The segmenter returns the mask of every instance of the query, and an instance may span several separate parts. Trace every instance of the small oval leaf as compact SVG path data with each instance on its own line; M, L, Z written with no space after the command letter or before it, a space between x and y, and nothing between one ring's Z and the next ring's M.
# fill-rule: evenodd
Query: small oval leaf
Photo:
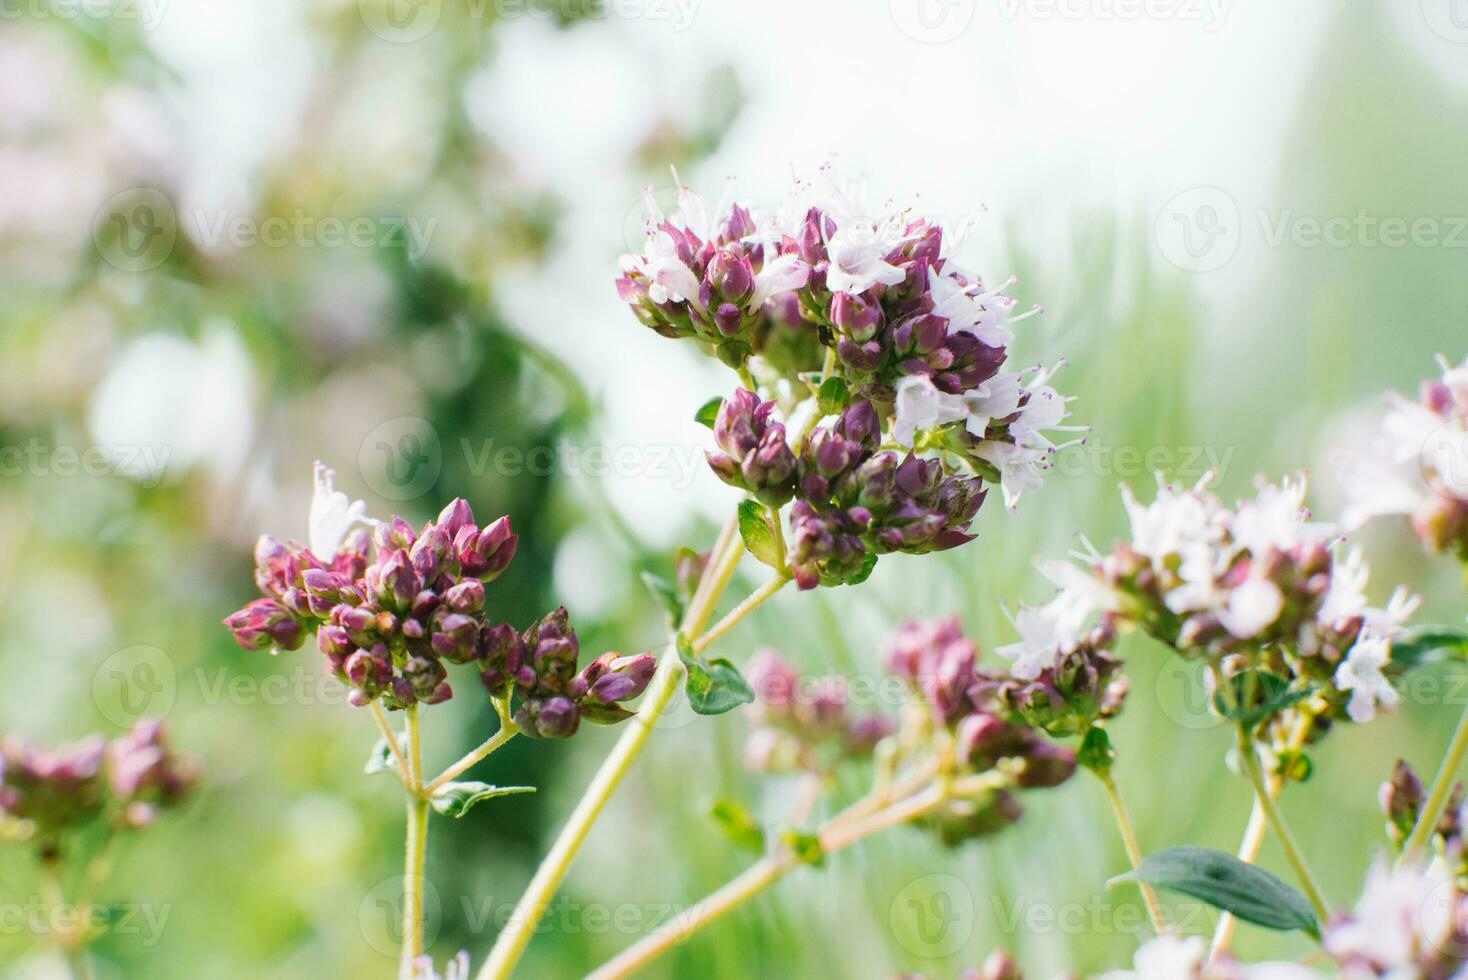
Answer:
M1177 846L1149 855L1137 870L1113 879L1112 884L1131 881L1143 882L1190 896L1259 926L1279 931L1300 930L1318 939L1320 926L1307 899L1274 875L1224 852L1197 846Z
M714 427L717 416L724 399L716 396L703 404L695 413L694 420L699 423L711 429Z
M754 692L733 664L724 659L705 661L697 657L685 643L680 643L679 655L687 669L686 692L690 706L696 713L703 715L719 715L754 700Z
M747 499L740 503L738 510L738 523L741 536L748 551L760 562L777 569L782 566L782 549L776 537L778 533L771 522L767 508L755 500Z
M535 792L535 787L518 786L500 787L480 782L450 782L439 788L430 799L433 809L440 814L456 818L461 818L478 803L501 796Z

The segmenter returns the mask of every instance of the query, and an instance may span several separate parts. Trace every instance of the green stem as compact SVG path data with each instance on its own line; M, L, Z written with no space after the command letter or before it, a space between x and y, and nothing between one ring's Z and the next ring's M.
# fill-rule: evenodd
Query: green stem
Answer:
M742 601L721 620L692 642L695 653L702 653L715 642L785 586L791 579L789 574L782 572Z
M1468 745L1468 709L1464 710L1446 754L1439 768L1426 801L1415 825L1404 845L1399 864L1414 860L1428 846L1451 796L1451 791Z
M801 865L801 861L791 849L786 848L763 859L678 916L665 927L645 937L590 974L587 980L617 980L632 974L677 945L682 943L725 914L763 893ZM917 819L942 805L947 797L941 785L934 785L924 792L879 811L857 824L840 827L844 814L830 820L819 833L823 853L833 853L885 829Z
M1254 790L1255 797L1271 829L1279 842L1322 926L1329 919L1329 912L1321 891L1265 780L1253 737L1241 726L1238 731L1237 744L1241 765Z
M518 962L591 828L644 746L656 723L671 702L686 673L675 647L665 650L642 705L599 770L524 893L478 974L478 980L490 980L507 978Z
M486 741L452 765L424 787L424 795L430 797L441 787L466 771L491 754L515 736L520 730L509 717L502 713L500 717L501 727Z
M403 944L399 976L405 980L413 975L413 963L423 952L423 920L427 834L429 815L429 805L426 797L416 796L408 798L403 913Z
M397 765L399 778L406 790L411 794L414 790L414 780L402 751L396 734L392 729L379 701L375 699L370 702L370 709L374 719Z
M1121 835L1128 858L1133 870L1139 869L1143 860L1143 855L1126 807L1109 769L1092 769L1105 790ZM1167 930L1167 924L1154 888L1146 882L1137 882L1155 933L1162 934Z
M422 786L421 728L417 704L405 708L405 725L407 734L408 750L405 762L410 781L410 792L407 804L403 913L403 942L400 964L400 979L406 980L412 976L414 961L423 954L423 922L427 837L429 814L428 798Z
M671 703L687 672L673 644L663 652L656 672L638 711L596 774L528 886L477 975L477 980L502 980L510 975L531 940L555 893L596 820L643 749L654 727ZM727 522L719 535L679 629L687 637L701 631L734 573L744 549L735 514Z

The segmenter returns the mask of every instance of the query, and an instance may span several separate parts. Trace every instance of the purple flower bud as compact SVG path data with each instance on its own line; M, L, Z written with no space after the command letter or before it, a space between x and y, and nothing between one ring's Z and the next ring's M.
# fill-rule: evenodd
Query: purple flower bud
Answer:
M229 628L236 642L246 650L262 650L275 647L285 650L296 650L304 643L305 631L302 625L279 603L272 599L262 598L250 602L242 609L224 620L224 624Z
M476 613L483 609L485 598L485 590L483 582L477 579L467 579L449 589L445 596L445 601L449 608L457 612L469 614Z
M835 327L846 337L859 344L864 344L873 339L880 329L882 318L881 307L874 303L868 303L865 299L845 293L834 293L829 311L829 317Z
M1023 788L1050 788L1060 785L1070 778L1078 767L1074 750L1049 743L1039 742L1024 756L1024 763L1017 782Z
M531 732L539 737L546 738L564 738L574 734L577 729L579 720L576 705L566 697L552 697L534 706Z
M431 638L431 646L435 652L454 663L464 664L474 661L478 655L477 645L480 629L476 621L465 615L458 613L450 613L440 620Z
M454 541L460 529L467 525L474 525L474 518L471 507L464 498L456 498L440 511L435 523L447 536L450 542Z

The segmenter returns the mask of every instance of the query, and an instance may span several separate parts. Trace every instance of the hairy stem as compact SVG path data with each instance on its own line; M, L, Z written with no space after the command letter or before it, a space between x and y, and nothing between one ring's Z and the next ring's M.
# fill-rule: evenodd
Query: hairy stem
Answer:
M676 946L680 945L714 921L769 889L802 864L795 853L787 848L760 861L670 922L666 927L650 934L590 974L587 980L612 980L628 976ZM926 791L875 813L862 821L841 821L838 816L822 827L819 836L824 853L833 853L887 828L916 819L941 805L946 797L942 787L934 786Z
M1143 858L1135 831L1122 797L1109 770L1097 768L1093 771L1105 790L1118 826L1131 867L1135 870L1140 868ZM1167 924L1154 889L1147 882L1137 882L1154 931L1161 934L1167 930Z
M710 646L786 585L792 579L787 573L781 572L773 579L762 586L741 602L721 620L692 642L695 653L702 653Z
M1268 829L1267 819L1260 802L1256 799L1252 803L1251 813L1237 853L1239 860L1251 864L1256 860ZM1219 918L1210 947L1209 958L1215 958L1228 949L1237 921L1231 913L1224 912ZM1287 745L1290 750L1298 750L1303 747L1314 724L1315 716L1307 711L1302 711L1290 734ZM1271 773L1267 778L1267 790L1271 798L1278 798L1285 781L1279 773Z
M642 705L599 770L550 851L542 862L478 974L479 980L508 977L522 955L555 893L595 821L643 748L656 723L674 697L687 671L671 646L664 653Z
M439 789L487 757L520 732L512 720L502 714L500 728L486 741L452 765L424 787L424 794L430 797Z
M400 747L398 738L392 729L379 701L374 698L370 703L370 709L374 719L397 765L398 775L404 787L410 794L414 792L414 780Z
M1237 741L1240 763L1254 790L1256 799L1270 828L1279 842L1322 926L1329 919L1329 912L1321 891L1265 781L1257 749L1252 737L1246 729L1240 727Z
M1465 753L1468 749L1468 709L1464 711L1448 749L1435 777L1430 791L1416 823L1406 840L1398 864L1414 860L1426 849L1440 821L1451 794L1452 788Z
M674 644L664 651L653 679L639 709L596 774L528 886L477 975L477 980L505 980L519 961L593 825L647 743L652 730L673 699L687 673ZM731 580L744 550L736 512L725 525L715 544L679 629L683 637L696 636L707 623L719 598Z
M72 980L92 980L93 974L90 961L85 949L88 936L79 926L76 930L55 930L52 934L56 949L60 955ZM61 881L59 860L50 858L42 860L41 883L43 898L56 915L61 915L66 906L66 900Z
M403 908L403 941L400 964L400 979L405 980L413 975L413 962L423 953L423 921L427 835L429 812L428 799L422 789L421 729L417 705L404 709L408 746L406 764L411 784L407 806Z

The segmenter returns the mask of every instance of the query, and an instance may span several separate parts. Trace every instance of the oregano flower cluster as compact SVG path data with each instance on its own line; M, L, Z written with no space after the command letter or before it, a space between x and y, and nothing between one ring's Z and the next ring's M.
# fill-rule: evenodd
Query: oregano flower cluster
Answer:
M1050 468L1058 447L1045 433L1063 427L1067 400L1048 385L1049 372L1005 371L1016 303L1000 290L987 290L946 253L944 231L936 222L891 204L869 213L857 188L841 185L827 170L824 190L799 182L785 205L769 218L740 203L711 211L701 197L681 187L675 212L666 215L651 201L643 253L624 257L618 291L641 321L666 336L693 339L744 374L745 386L723 400L712 423L717 449L709 453L709 465L722 480L776 509L790 501L791 572L802 589L864 581L881 553L939 551L971 541L970 527L991 483L999 484L1009 507ZM798 429L779 413L810 401L810 413ZM775 343L793 332L812 343ZM810 397L780 395L807 385Z
M1156 500L1144 506L1124 487L1124 498L1131 523L1131 539L1118 542L1107 555L1082 555L1082 567L1062 562L1041 564L1042 569L1061 589L1047 605L1022 608L1013 620L1022 640L998 651L1013 661L1016 676L1033 678L1076 649L1095 619L1140 628L1186 657L1201 657L1231 673L1247 668L1266 670L1291 682L1310 683L1354 721L1370 721L1379 706L1400 700L1387 675L1391 641L1399 636L1419 601L1399 588L1385 608L1370 607L1364 594L1370 570L1358 549L1342 555L1334 527L1309 521L1303 477L1276 485L1260 482L1256 496L1228 509L1206 486L1206 479L1188 490L1160 484Z
M1451 552L1468 562L1468 359L1458 366L1439 356L1440 376L1422 381L1415 401L1393 392L1387 395L1389 409L1380 424L1379 436L1362 450L1354 448L1342 454L1339 467L1348 502L1343 514L1343 524L1352 529L1379 515L1406 517L1422 543L1434 552Z
M361 504L334 490L331 472L317 463L312 519L313 549L262 535L256 550L256 581L264 595L224 621L245 649L297 649L313 631L327 672L349 687L349 702L360 707L379 700L390 709L448 701L454 694L447 675L449 665L473 665L490 696L506 699L518 694L517 722L528 735L556 738L573 735L582 719L611 724L631 715L619 702L641 695L652 675L654 658L607 654L579 670L579 642L562 607L521 632L488 613L486 588L511 564L518 541L507 516L479 527L469 504L460 497L417 531L401 516L382 523L365 518Z
M110 741L97 734L78 742L47 749L11 735L0 742L0 822L11 824L11 831L34 842L42 859L51 861L60 855L64 836L102 818L114 829L135 830L151 826L160 810L175 807L189 795L200 777L197 761L177 754L169 746L165 727L157 719L140 721L129 732Z

